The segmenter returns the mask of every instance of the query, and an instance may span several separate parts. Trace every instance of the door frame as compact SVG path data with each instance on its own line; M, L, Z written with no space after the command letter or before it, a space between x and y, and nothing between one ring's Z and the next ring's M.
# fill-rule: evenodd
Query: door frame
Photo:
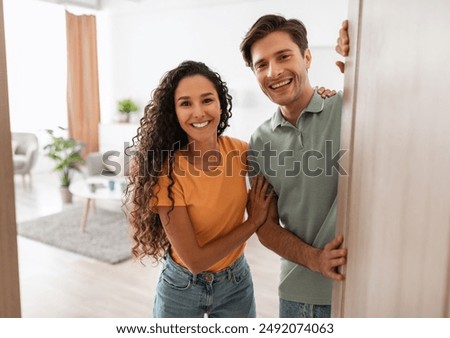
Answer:
M9 108L7 74L4 23L3 14L3 1L0 0L0 150L0 163L2 163L2 168L0 172L0 186L2 190L0 194L0 265L2 269L0 276L0 317L21 317L20 291L18 261L16 220L15 207L14 174L13 170Z

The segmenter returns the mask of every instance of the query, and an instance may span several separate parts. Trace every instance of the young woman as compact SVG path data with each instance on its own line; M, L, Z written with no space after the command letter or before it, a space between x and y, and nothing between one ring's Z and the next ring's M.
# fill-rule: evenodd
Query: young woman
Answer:
M247 143L222 135L231 116L231 97L228 93L228 88L219 75L200 62L186 61L164 75L145 109L145 113L133 145L136 152L132 160L127 193L130 197L133 207L130 217L135 242L133 253L138 259L148 255L158 260L164 258L164 265L158 282L154 306L153 317L255 317L255 303L251 274L243 253L246 241L266 220L272 193L266 194L269 184L262 178L255 178L248 195L245 182ZM243 221L247 205L248 218Z

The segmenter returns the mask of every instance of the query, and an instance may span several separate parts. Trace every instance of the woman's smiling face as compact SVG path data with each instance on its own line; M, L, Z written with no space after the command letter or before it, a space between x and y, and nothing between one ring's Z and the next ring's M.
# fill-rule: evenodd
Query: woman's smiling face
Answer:
M200 75L194 75L183 78L179 83L175 91L174 100L177 117L181 127L187 134L189 141L204 141L211 140L211 137L217 138L217 129L220 122L221 111L219 98L214 84L204 76Z

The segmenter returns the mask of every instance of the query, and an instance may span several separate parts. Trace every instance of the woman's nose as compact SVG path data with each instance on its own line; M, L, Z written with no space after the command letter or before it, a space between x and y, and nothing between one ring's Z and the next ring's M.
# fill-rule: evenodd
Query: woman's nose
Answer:
M199 106L201 105L196 105L194 106L193 107L193 116L197 118L203 117L205 114L203 107Z

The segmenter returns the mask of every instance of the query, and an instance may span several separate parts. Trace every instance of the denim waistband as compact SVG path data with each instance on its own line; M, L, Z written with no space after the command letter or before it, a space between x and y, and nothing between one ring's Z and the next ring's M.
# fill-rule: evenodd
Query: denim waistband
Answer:
M173 260L169 252L166 252L165 257L165 261L166 267L169 267L173 269L178 273L192 280L194 284L197 280L206 282L211 283L216 283L226 279L231 279L234 274L238 274L241 270L246 268L247 264L246 260L244 255L241 255L236 261L226 268L215 273L211 272L203 272L196 275L192 274L189 270L183 267Z

